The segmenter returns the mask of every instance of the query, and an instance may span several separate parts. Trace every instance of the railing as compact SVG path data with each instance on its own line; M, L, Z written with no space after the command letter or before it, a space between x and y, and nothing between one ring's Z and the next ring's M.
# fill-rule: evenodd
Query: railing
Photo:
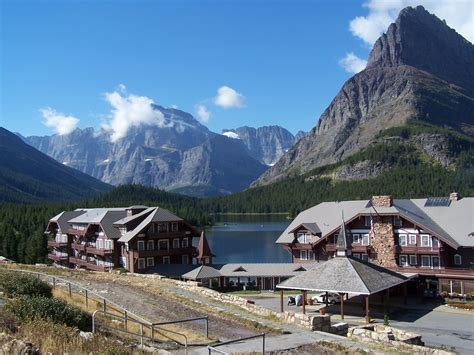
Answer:
M69 256L67 254L63 255L58 255L53 253L49 253L51 254L48 254L48 259L54 260L55 261L64 260L68 260Z
M96 308L93 313L92 320L92 326L93 332L98 331L98 326L97 313L103 313L106 319L101 321L100 327L106 328L110 331L122 332L140 338L142 346L144 339L155 341L162 341L157 336L167 339L179 345L184 346L186 350L189 345L198 346L203 346L203 344L189 344L186 335L177 331L164 328L162 326L168 324L174 324L201 320L205 320L205 330L206 338L208 338L208 316L164 322L157 322L153 323L132 312L123 306L104 297L88 289L77 283L55 276L38 272L6 268L1 270L25 273L34 275L39 279L43 278L43 281L50 283L54 289L61 287L66 288L69 297L72 298L73 294L84 298L84 302L87 310L95 302ZM106 323L107 317L119 319L123 321L123 329L111 326ZM140 330L139 332L133 332L130 323L138 325ZM185 341L178 341L165 333L182 338Z
M115 251L112 249L103 249L92 246L86 246L86 252L90 254L99 255L111 254Z
M140 257L155 256L162 256L186 254L191 254L195 251L194 247L190 247L186 248L179 248L173 249L173 248L161 250L156 249L152 250L138 250L138 256Z
M64 247L68 245L68 243L66 240L65 242L61 241L52 240L48 240L47 243L48 246L51 247Z
M262 354L265 354L265 333L263 333L258 335L246 337L224 342L214 345L208 345L208 354L211 355L213 350L214 351L219 352L219 353L228 355L229 353L216 348L218 347L235 343L246 340L262 337Z
M86 245L86 243L80 243L74 242L71 244L71 248L77 250L81 251L85 251Z

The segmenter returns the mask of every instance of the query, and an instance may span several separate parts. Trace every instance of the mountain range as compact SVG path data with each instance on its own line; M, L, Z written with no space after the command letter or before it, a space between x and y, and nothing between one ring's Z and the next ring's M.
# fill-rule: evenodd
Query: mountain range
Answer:
M112 142L108 131L101 129L97 131L92 128L77 129L68 135L38 136L22 137L27 143L60 162L112 185L129 184L139 184L197 196L203 196L233 193L245 189L267 169L268 165L276 162L294 143L295 138L289 131L277 126L262 127L257 129L245 127L230 131L234 135L214 133L195 119L192 115L181 110L153 105L154 109L162 113L168 124L163 127L144 125L130 128L125 137Z
M406 125L414 120L439 127L444 127L471 137L474 133L474 46L444 22L428 12L422 6L404 8L396 20L376 42L370 54L366 68L346 81L342 88L318 120L316 126L293 146L274 166L268 169L252 186L264 185L283 180L289 177L304 174L318 167L336 163L381 141L379 134L385 130ZM430 150L442 150L443 146L449 146L449 139L443 135L432 137L418 135L410 141L430 156ZM365 170L377 170L373 162ZM450 154L449 148L443 154ZM400 143L408 143L405 139Z
M59 163L25 143L19 137L0 126L0 202L34 202L46 200L51 201L66 201L95 196L101 192L109 190L111 186L83 173Z

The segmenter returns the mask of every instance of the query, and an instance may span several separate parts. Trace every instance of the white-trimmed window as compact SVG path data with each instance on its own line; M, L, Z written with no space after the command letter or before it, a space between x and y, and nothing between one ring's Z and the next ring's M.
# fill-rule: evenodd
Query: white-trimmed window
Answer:
M417 264L417 256L415 255L410 255L409 258L409 264L413 266L416 266Z
M145 242L143 240L139 240L138 242L137 240L137 247L138 251L144 251L145 249Z
M355 234L351 235L353 236L353 243L356 244L360 244L361 242L361 235L359 234Z
M432 256L431 258L431 262L432 268L440 268L440 260L439 256Z
M302 244L306 244L309 243L310 239L311 239L310 234L303 232L299 232L298 231L297 236L298 243Z
M431 241L432 245L431 243L432 248L436 249L439 248L439 242L438 238L434 237L435 236L432 236Z
M454 264L458 266L461 265L462 265L462 259L461 255L457 254L455 254L454 257Z
M401 227L402 225L402 218L401 220L400 216L393 216L393 225L397 227Z
M369 216L364 216L364 226L369 227L371 226L371 217Z
M421 237L421 247L430 247L431 245L431 240L430 235L426 234L422 234Z
M408 259L407 255L399 255L399 264L401 267L408 266Z
M416 245L417 243L417 235L415 234L409 234L409 244L412 245Z
M182 264L189 264L189 256L187 255L182 255Z
M424 267L431 267L431 260L430 256L424 255L422 255L421 258L421 266Z
M170 256L164 256L162 260L163 262L163 264L170 264Z
M171 231L173 232L177 232L178 230L178 223L172 223L171 226Z
M154 250L154 240L148 240L147 243L147 250Z
M138 269L144 269L146 267L145 264L145 258L139 258L138 261Z
M180 248L180 240L179 238L175 238L174 240L173 238L173 248L176 249Z
M159 250L168 250L169 248L169 241L167 239L163 239L158 241L159 245Z
M314 260L314 252L312 251L308 251L308 260Z
M183 238L182 241L182 248L188 248L188 238Z
M308 260L308 254L306 250L300 250L300 260Z
M154 265L154 257L148 257L147 260L147 267L155 266Z
M399 245L402 246L407 246L407 235L405 234L399 234Z
M158 226L159 233L160 232L167 232L168 230L168 224L166 223L160 223Z
M371 243L370 242L369 234L363 234L362 237L362 245L367 246Z

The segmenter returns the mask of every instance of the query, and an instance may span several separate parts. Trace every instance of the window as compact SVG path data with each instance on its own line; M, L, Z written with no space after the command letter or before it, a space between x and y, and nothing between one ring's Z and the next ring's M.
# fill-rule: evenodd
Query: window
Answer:
M393 225L397 227L401 227L402 225L402 221L400 217L401 216L394 216L393 219Z
M402 246L407 246L407 235L405 234L399 234L399 245Z
M154 250L154 240L148 240L147 245L147 250Z
M422 234L421 237L421 246L424 247L430 247L430 243L431 239L429 235L427 234Z
M305 244L309 243L310 239L310 235L304 232L299 232L298 231L297 236L298 243Z
M184 238L183 240L182 238L182 248L187 248L188 246L188 238Z
M455 254L454 257L454 264L460 266L458 265L462 265L462 259L461 255L457 254Z
M301 250L300 253L300 260L308 260L308 255L306 254L308 254L306 250Z
M177 232L178 230L178 223L172 223L171 226L171 231L173 232Z
M145 267L145 258L139 258L138 261L138 269L144 269Z
M168 256L164 256L162 260L163 260L163 264L170 264L170 257Z
M362 245L366 246L370 244L369 239L369 234L364 234L362 237Z
M436 237L432 236L431 242L432 244L432 248L436 248L435 249L439 248L439 241Z
M308 251L308 260L314 260L314 252L312 251Z
M369 261L368 254L361 254L361 257L363 261L367 262Z
M362 243L361 242L361 238L360 234L353 234L353 243L358 244Z
M440 266L440 258L437 256L432 256L431 264L433 268L439 268Z
M417 243L417 236L414 234L410 234L409 237L409 244L412 245L416 245Z
M364 216L364 226L369 227L371 227L371 216Z
M169 248L169 244L168 240L159 240L159 250L168 250Z
M158 225L159 231L160 232L167 232L168 228L167 229L167 224L163 223L162 223Z
M353 253L353 257L357 259L361 259L361 254L359 253Z
M138 251L144 251L145 249L145 242L141 240L137 241L137 247Z
M178 238L174 239L173 240L173 247L174 249L178 249L180 246L180 239L176 239Z
M421 266L424 267L430 267L431 265L431 260L430 256L422 255L421 258Z
M399 265L403 267L406 266L408 266L408 260L407 255L400 255L399 258Z
M409 258L409 264L412 266L416 266L417 264L417 256L415 255L410 255Z
M187 255L182 255L182 264L189 264L189 256Z
M147 260L147 265L148 267L153 266L154 266L154 258L152 257L148 257Z

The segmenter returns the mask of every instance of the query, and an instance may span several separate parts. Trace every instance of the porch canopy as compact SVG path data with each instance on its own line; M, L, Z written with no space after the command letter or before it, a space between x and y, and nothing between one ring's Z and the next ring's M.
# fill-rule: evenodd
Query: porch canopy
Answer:
M337 256L328 261L318 264L309 270L301 273L277 285L276 288L280 289L301 290L304 294L304 300L307 291L318 291L336 293L341 295L341 319L344 319L344 295L347 294L365 295L366 320L369 321L369 296L376 293L386 290L404 283L410 279L401 274L389 270L380 266L348 256ZM281 292L281 298L283 298L283 292Z

